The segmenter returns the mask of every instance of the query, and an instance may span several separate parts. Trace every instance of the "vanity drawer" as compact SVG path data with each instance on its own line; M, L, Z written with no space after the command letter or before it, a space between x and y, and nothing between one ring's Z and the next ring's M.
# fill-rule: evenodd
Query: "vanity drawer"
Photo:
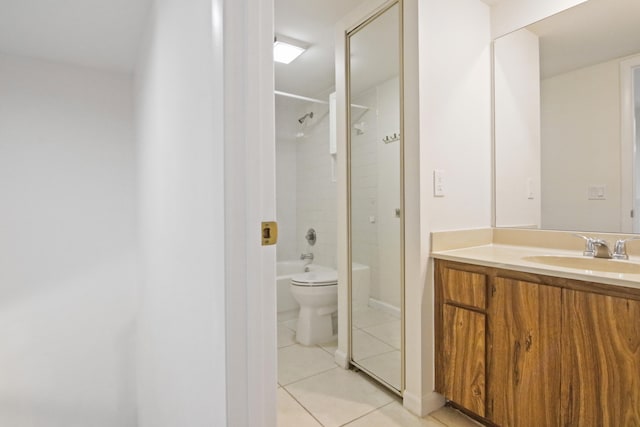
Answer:
M475 308L485 311L487 304L487 276L484 274L461 270L445 266L442 270L442 287L444 301L447 302Z

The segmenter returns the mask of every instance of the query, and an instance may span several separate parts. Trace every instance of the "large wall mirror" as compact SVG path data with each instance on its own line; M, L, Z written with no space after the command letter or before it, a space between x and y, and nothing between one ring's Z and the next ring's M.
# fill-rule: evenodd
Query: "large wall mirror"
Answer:
M635 123L640 114L640 3L636 0L591 0L503 37L494 40L495 136L495 226L500 227L531 227L547 229L611 232L639 232L640 169L638 141Z
M402 162L403 152L401 106L401 2L390 2L387 6L347 34L347 56L348 130L348 164L350 236L350 260L353 267L350 276L350 362L400 394L403 388L402 312L404 259L403 248L403 197Z

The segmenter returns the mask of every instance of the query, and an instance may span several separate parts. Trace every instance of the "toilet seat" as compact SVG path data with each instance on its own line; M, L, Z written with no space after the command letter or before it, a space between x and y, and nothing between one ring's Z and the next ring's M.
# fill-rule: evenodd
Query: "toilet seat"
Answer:
M316 287L337 285L337 271L312 271L309 272L293 275L291 279L291 284L295 286L312 287Z

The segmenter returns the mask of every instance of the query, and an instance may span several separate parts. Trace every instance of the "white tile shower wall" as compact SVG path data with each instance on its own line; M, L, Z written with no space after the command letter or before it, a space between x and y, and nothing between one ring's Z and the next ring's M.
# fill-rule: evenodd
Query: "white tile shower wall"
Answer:
M378 244L378 181L377 177L378 161L377 143L379 139L378 124L378 91L375 87L353 97L353 103L370 107L365 111L352 107L352 122L362 125L363 132L359 132L352 126L350 131L352 136L351 172L353 187L359 190L352 192L352 245L353 261L370 267L370 296L376 299L380 299Z
M354 123L358 123L365 132L359 132L352 127L352 177L354 186L359 190L352 193L353 261L370 266L371 276L370 297L396 307L400 307L400 220L396 215L396 209L400 207L400 157L399 142L383 143L383 138L400 132L399 125L399 78L392 78L354 97L354 103L370 107L367 112L355 108L352 113Z
M291 101L278 97L276 101L276 195L277 217L279 228L279 235L277 247L277 257L278 261L297 259L300 254L297 247L297 208L296 204L297 170L297 141L295 137L297 118L297 110Z
M399 309L401 296L400 280L401 276L401 236L400 217L396 215L396 209L400 209L401 203L400 141L385 143L381 139L400 132L400 119L399 78L393 78L378 85L378 133L376 143L378 159L377 182L378 211L377 220L378 229L379 287L378 299Z
M309 103L303 106L298 112L299 116L295 116L290 119L295 120L307 113L312 111L314 115L313 119L308 120L303 130L304 136L296 139L297 154L296 189L296 233L297 257L301 253L311 251L314 255L314 263L336 267L337 233L337 183L332 181L332 171L331 156L329 152L329 120L328 105ZM310 249L304 237L309 228L315 228L317 235L317 243Z

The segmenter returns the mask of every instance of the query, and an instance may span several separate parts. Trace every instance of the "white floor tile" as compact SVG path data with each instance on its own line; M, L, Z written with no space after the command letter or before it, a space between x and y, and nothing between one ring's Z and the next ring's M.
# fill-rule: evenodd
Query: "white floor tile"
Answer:
M322 348L322 349L329 353L330 355L335 356L335 352L337 351L338 345L337 339L334 340L328 343L318 345Z
M296 317L294 318L280 323L280 324L290 329L290 330L295 331L297 330L297 324L298 318Z
M296 343L295 338L295 332L283 325L278 325L277 330L277 340L278 348L280 348L292 345Z
M448 427L476 427L483 426L460 412L452 408L448 407L444 407L428 415L435 419Z
M388 392L373 384L358 373L338 368L323 373L292 384L285 388L324 426L329 427L340 426L348 422L368 413L393 401L394 397Z
M432 418L419 418L403 408L402 404L398 402L392 402L392 403L370 413L348 424L349 427L444 427L444 425Z
M391 322L397 320L396 318L389 314L382 311L378 310L368 307L362 307L364 308L359 308L353 311L353 326L357 328L365 328L377 325L379 324Z
M316 346L311 347L307 347L297 344L278 349L278 382L283 386L333 368L336 367L333 357L325 351Z
M362 330L354 329L352 336L353 356L353 360L358 361L378 355L389 352L394 350L394 348L380 340L367 333Z
M363 330L368 333L393 347L399 350L401 346L401 324L399 320L389 322L365 328Z
M399 389L401 385L401 357L399 351L394 351L390 352L357 361L358 364L370 371L374 373L379 377L394 387Z
M285 389L279 388L277 394L277 427L322 427L294 398L293 399Z

